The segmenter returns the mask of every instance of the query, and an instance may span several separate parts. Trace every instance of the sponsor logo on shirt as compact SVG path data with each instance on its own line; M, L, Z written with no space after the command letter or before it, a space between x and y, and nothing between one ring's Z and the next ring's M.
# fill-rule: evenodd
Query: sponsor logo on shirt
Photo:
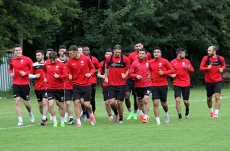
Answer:
M80 65L84 65L84 61L80 61Z
M58 67L60 66L56 66L56 69L60 68Z
M182 62L182 66L185 66L185 62Z
M146 67L149 67L149 65L150 64L146 63Z
M20 60L21 62L22 65L24 61L24 60Z
M162 67L162 63L159 63L159 67Z

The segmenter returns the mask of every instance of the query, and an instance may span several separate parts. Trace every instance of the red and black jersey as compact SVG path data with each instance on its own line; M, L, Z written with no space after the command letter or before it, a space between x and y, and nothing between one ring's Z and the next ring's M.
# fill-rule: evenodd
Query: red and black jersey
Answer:
M18 57L13 57L10 61L10 63L8 71L10 74L13 73L14 73L13 82L13 84L21 85L25 85L30 84L29 76L28 76L32 67L33 67L33 63L31 59L28 57L22 55L21 57L17 58ZM20 73L22 71L23 71L27 74L25 76L21 76Z
M67 63L68 70L68 74L72 75L72 80L73 84L75 84L79 86L88 86L92 84L91 77L88 77L84 74L89 73L93 74L95 72L95 68L92 62L89 57L82 55L80 55L80 57L78 59L72 58L69 59Z
M64 79L68 77L67 76L65 65L59 61L55 61L57 62L54 64L52 64L50 60L47 60L44 65L43 71L43 75L48 81L48 83L46 83L46 88L57 90L59 90L64 88ZM59 75L59 78L55 78L54 75L55 73Z
M100 72L102 76L103 75L105 74L105 62L107 61L101 61L99 65L99 66L98 72ZM108 83L104 81L103 82L103 86L108 86Z
M31 70L30 74L34 75L39 74L40 74L40 77L35 79L34 90L44 90L46 87L46 83L45 85L44 80L43 73L44 63L40 63L37 62L33 63L33 68L31 68Z
M170 62L170 63L174 69L175 71L176 76L177 77L173 78L173 85L177 86L184 87L190 86L190 74L188 73L193 73L194 71L194 69L192 65L188 59L181 59L175 58L175 59ZM189 65L190 66L190 70L186 69L186 65ZM168 75L170 76L173 74Z
M174 73L174 69L173 68L169 62L169 61L163 58L159 58L157 59L153 59L150 61L149 62L150 71L152 80L152 86L166 86L168 85L167 74ZM164 74L163 75L159 75L158 71L162 70Z
M215 58L207 56L204 56L201 62L199 70L200 69L201 71L205 71L205 82L211 83L214 82L218 82L222 81L222 76L220 72L219 71L220 67L221 68L224 70L226 67L225 61L223 57L217 55ZM211 69L208 69L208 65L212 65Z
M108 79L109 85L117 86L121 86L126 85L126 77L124 80L122 77L122 73L125 74L129 68L130 67L130 63L128 57L122 55L119 57L115 57L112 55L107 57L106 58L106 66L107 70L109 67Z
M140 59L136 60L131 64L131 65L130 69L129 74L131 78L135 78L135 87L139 88L150 87L152 82L151 81L148 77L150 74L149 65L148 61L144 60L138 60ZM141 79L137 79L136 76L139 75L143 77Z

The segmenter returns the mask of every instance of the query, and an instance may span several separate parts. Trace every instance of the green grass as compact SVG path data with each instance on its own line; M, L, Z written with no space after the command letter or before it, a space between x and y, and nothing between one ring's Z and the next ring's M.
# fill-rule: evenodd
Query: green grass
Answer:
M229 101L230 95L228 95L222 98L222 104L218 119L211 119L209 116L209 111L206 104L206 97L204 88L196 88L191 90L190 100L191 104L190 109L190 117L187 119L183 118L180 122L178 119L175 107L175 103L172 90L169 90L168 96L168 100L170 120L170 124L164 124L164 113L161 106L161 125L157 127L153 113L152 107L153 105L151 100L150 103L150 123L144 124L137 120L126 121L125 119L123 124L109 122L104 107L101 92L98 92L96 97L97 117L97 123L95 126L91 126L90 122L82 123L82 127L78 128L74 125L68 125L64 128L60 127L54 128L50 122L44 127L40 126L41 116L39 113L37 103L33 94L31 101L36 120L34 124L30 123L28 115L25 108L21 102L23 114L24 125L20 127L16 127L17 121L17 117L15 111L15 106L11 94L5 93L0 93L0 96L6 96L8 99L0 99L0 151L14 151L12 150L22 151L33 150L31 151L44 150L50 151L53 150L57 151L62 150L66 151L83 150L99 151L136 150L140 151L147 150L167 150L174 151L181 150L185 151L200 150L229 150L230 130ZM227 94L229 93L229 89L225 88L222 93ZM125 110L124 118L126 118L128 114L126 107ZM183 114L184 116L184 107L181 101ZM60 119L58 115L58 120Z

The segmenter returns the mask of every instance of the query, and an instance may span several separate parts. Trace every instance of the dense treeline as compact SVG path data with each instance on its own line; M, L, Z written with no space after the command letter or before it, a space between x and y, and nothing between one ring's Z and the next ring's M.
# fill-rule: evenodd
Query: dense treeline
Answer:
M160 46L163 51L163 56L170 60L175 57L175 49L178 47L183 47L187 49L188 56L196 70L195 74L192 77L192 82L196 83L199 76L198 67L201 59L206 53L205 51L209 45L217 45L220 49L219 53L225 57L227 62L229 62L230 34L230 0L171 0L122 0L48 0L44 1L26 0L0 0L0 12L1 16L0 33L0 50L10 48L17 42L23 43L24 54L28 56L34 57L34 50L41 49L53 48L57 50L58 46L63 44L68 47L73 44L84 46L89 46L92 54L103 60L103 51L113 46L118 43L124 47L133 47L135 40L139 39L143 41L146 48L151 52L155 46Z

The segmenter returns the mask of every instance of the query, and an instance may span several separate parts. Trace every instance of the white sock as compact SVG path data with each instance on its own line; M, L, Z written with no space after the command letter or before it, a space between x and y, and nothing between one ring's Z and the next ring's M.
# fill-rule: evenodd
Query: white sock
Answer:
M142 115L143 115L143 114L142 110L139 110L139 114Z
M80 124L81 124L81 120L79 119L77 119L77 123Z
M64 117L61 117L61 124L64 124Z
M73 118L73 116L68 116L71 118L69 119Z
M169 116L167 111L166 113L165 111L165 116Z
M158 124L159 122L160 124L160 118L159 117L155 117Z
M23 122L22 117L18 117L18 121L21 122Z
M213 108L209 108L210 112L213 112Z
M148 117L149 116L145 114L143 119L147 119Z
M94 112L90 113L90 117L91 116L95 115L92 113Z
M49 113L50 117L51 120L52 118L52 117L51 113Z
M68 118L68 112L65 112L65 118Z
M215 114L217 114L218 116L219 110L215 110Z
M46 120L46 116L43 116L43 120Z
M53 121L56 122L57 121L56 116L53 116Z

